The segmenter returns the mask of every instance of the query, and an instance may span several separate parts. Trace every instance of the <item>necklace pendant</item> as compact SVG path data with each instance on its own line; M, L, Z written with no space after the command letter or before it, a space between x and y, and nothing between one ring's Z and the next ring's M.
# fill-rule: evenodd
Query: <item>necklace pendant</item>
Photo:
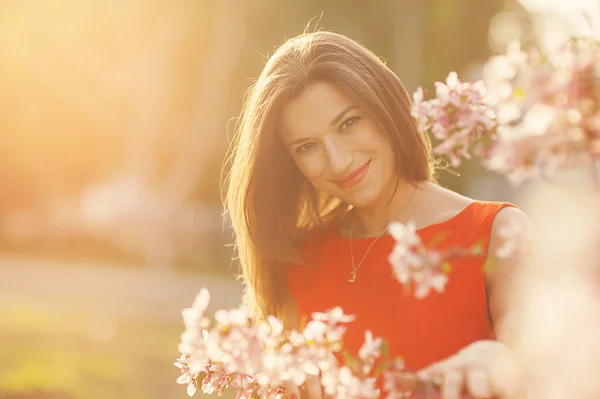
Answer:
M357 275L356 271L351 271L349 280L347 280L351 283L354 283L356 280Z

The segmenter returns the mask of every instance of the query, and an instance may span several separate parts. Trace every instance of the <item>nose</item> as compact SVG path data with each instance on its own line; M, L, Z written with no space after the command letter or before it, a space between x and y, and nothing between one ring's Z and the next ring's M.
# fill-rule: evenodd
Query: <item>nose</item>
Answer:
M333 139L325 140L324 144L329 166L332 173L336 175L342 175L349 172L353 161L353 152L345 146L342 140L331 138Z

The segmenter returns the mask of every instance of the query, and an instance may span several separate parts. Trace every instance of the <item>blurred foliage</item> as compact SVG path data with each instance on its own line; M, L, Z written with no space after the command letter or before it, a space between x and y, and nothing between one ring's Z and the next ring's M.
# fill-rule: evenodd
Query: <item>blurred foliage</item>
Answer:
M503 9L504 1L465 1L443 0L426 0L424 19L424 40L422 64L423 73L420 85L429 91L434 91L433 82L438 81L444 81L450 71L457 71L459 75L473 64L483 63L490 55L487 32L492 18ZM439 172L440 183L456 191L462 192L469 180L469 175L481 168L478 162L466 162L456 172L460 173L461 178L457 179L455 175L451 173Z
M153 128L159 130L153 145L153 180L158 183L191 135L205 135L215 148L206 164L194 195L198 201L218 201L219 173L227 143L226 137L227 121L238 114L244 92L260 71L266 58L284 39L300 33L311 20L311 26L341 32L361 41L385 59L395 69L400 58L403 63L418 63L422 72L418 82L406 82L412 92L418 83L430 86L433 81L443 79L449 70L458 70L488 56L487 31L490 19L501 7L502 0L477 1L469 0L427 0L420 2L422 15L421 39L422 59L394 57L394 53L402 50L403 44L392 38L403 8L397 0L363 1L359 0L297 1L278 2L259 0L230 2L235 12L244 12L246 22L244 44L228 88L221 88L229 92L229 104L216 104L227 108L226 117L215 132L189 131L196 98L203 90L202 83L203 65L208 57L220 57L209 50L219 19L210 17L217 5L209 1L167 3L155 1L128 1L126 7L115 1L78 3L72 0L58 0L33 6L30 2L3 2L0 20L0 42L5 49L0 64L0 82L9 96L3 96L0 107L3 124L0 152L0 210L4 211L49 200L53 197L80 192L86 185L109 176L123 166L137 98L131 95L135 88L136 73L143 72L133 59L144 53L135 47L153 38L162 16L179 13L187 17L182 35L170 56L167 69L155 71L174 74L161 105L165 114ZM212 110L207 111L199 117L209 117ZM95 61L97 69L87 67ZM408 43L414 37L404 37Z
M44 389L37 390L30 390L23 392L0 392L0 399L75 399L70 395L62 391L55 391Z
M23 399L28 398L34 399L67 397L91 399L120 398L142 399L185 398L185 387L174 383L180 371L172 364L177 356L177 346L183 326L178 325L130 320L117 320L118 330L114 337L105 341L95 339L90 335L87 315L81 314L25 308L0 308L0 340L3 344L0 348L0 391L10 397L19 398L18 393L23 394Z
M0 251L33 253L60 258L85 259L93 256L128 264L149 262L143 248L155 247L154 242L181 241L161 221L138 227L138 231L151 232L154 241L124 247L105 238L117 235L108 229L97 235L85 221L68 229L42 222L65 207L76 214L87 190L108 185L124 176L140 189L140 203L124 210L127 195L118 192L95 201L101 204L112 196L117 199L103 211L112 215L147 208L168 213L187 204L213 204L220 201L221 169L246 90L258 75L268 57L282 41L306 30L325 29L343 33L361 42L378 54L397 72L411 93L420 85L430 90L434 81L443 80L451 69L460 73L483 61L489 54L487 33L491 18L502 8L505 0L376 0L320 0L300 1L244 0L163 2L158 0L94 1L58 0L42 3L8 1L0 4L0 86L7 95L0 97ZM185 267L229 271L229 249L223 246L231 241L224 235L216 242L188 235L199 244L193 249L176 249L171 263ZM37 222L35 237L9 241L2 228L21 211L30 212L29 219ZM442 171L438 176L442 184L461 192L479 167L475 162L460 169L461 179ZM110 228L124 231L151 217L141 212L137 220L126 219ZM203 253L201 265L195 252ZM223 229L213 225L214 234Z
M0 1L0 85L4 95L0 96L0 252L21 252L58 260L107 258L121 264L142 265L145 255L107 241L133 222L127 220L113 232L42 229L42 216L65 198L68 209L75 208L85 189L131 174L140 187L150 186L141 196L152 208L155 196L176 196L182 182L173 176L178 161L189 156L193 162L186 164L191 193L180 192L186 203L218 203L220 172L244 94L278 44L304 31L320 28L340 32L360 41L388 62L412 93L419 84L431 90L433 81L445 79L449 70L464 71L488 57L487 32L491 17L502 8L503 0L233 0L211 1L107 0L101 1L57 0L46 2ZM90 333L89 315L2 304L0 311L0 398L27 399L186 398L185 387L174 384L179 371L172 365L183 325L135 320L113 320L118 327L116 335L100 340ZM192 238L190 253L174 255L178 268L230 272L229 247L223 256L223 242L207 240L196 248ZM39 236L24 240L4 241L2 228L10 218L23 209L31 211ZM464 176L459 180L441 172L441 183L459 191L477 167L474 163L460 171ZM243 43L238 46L215 42L228 32L242 31ZM131 236L153 230L170 234L163 224L143 226ZM228 58L235 61L230 74L219 81L219 66L226 67ZM160 234L149 241L151 249L164 240ZM125 207L119 196L115 204ZM218 235L219 226L210 234Z
M7 242L0 240L0 253L4 253L19 259L19 254L26 254L27 259L50 259L55 262L62 262L66 266L79 267L79 262L91 260L101 262L114 262L120 266L142 270L148 267L147 260L140 252L116 246L105 239L79 234L70 237L54 237L50 238L42 237L22 242ZM237 273L234 263L229 260L231 250L229 246L222 248L220 246L212 251L190 251L176 254L172 265L173 269L182 272L196 272L200 269L203 274L233 275Z

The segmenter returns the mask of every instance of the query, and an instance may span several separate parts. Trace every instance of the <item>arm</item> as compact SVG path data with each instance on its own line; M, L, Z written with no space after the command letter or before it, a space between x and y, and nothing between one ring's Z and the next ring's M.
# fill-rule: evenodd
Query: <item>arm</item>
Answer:
M428 367L420 373L425 378L434 380L441 385L442 397L446 399L457 399L464 390L468 391L474 398L487 398L493 396L510 397L515 388L519 370L515 355L510 348L511 314L511 292L516 275L521 269L520 264L525 260L529 250L529 222L527 217L520 209L509 207L498 212L493 222L488 249L488 261L493 261L486 273L490 312L497 331L497 341L485 340L474 342L450 357ZM507 226L511 225L522 226L522 236L515 242L514 251L505 251ZM512 252L512 256L507 256L507 252Z
M532 244L529 219L524 212L517 208L508 207L499 211L493 222L488 249L488 261L492 260L492 265L486 272L486 280L488 293L490 313L495 327L497 339L510 346L510 338L512 329L511 324L510 310L512 306L511 300L516 296L512 295L517 274L524 269L523 264L531 254ZM507 245L512 246L506 240L506 227L512 225L521 226L520 237L509 237L514 240L510 256L500 256L496 254L505 255Z

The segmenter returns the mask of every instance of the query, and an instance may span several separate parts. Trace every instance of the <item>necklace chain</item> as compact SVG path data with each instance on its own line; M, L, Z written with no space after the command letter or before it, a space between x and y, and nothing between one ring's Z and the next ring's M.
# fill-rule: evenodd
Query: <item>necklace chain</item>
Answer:
M357 274L368 254L374 245L377 241L387 230L387 225L376 238L372 242L367 249L365 253L357 266L355 266L354 252L352 246L352 235L351 237L352 229L349 233L349 240L350 252L352 264L352 269L350 275L349 282L354 283L356 280Z
M354 225L355 220L353 220L348 234L350 251L352 265L352 269L350 273L349 282L353 284L356 280L358 271L362 266L370 251L374 245L383 235L387 231L388 227L387 225L375 238L371 243L360 261L356 267L354 253L352 245L352 236ZM406 204L399 216L400 217L402 216L412 201L416 193L417 189L415 189L409 200Z

